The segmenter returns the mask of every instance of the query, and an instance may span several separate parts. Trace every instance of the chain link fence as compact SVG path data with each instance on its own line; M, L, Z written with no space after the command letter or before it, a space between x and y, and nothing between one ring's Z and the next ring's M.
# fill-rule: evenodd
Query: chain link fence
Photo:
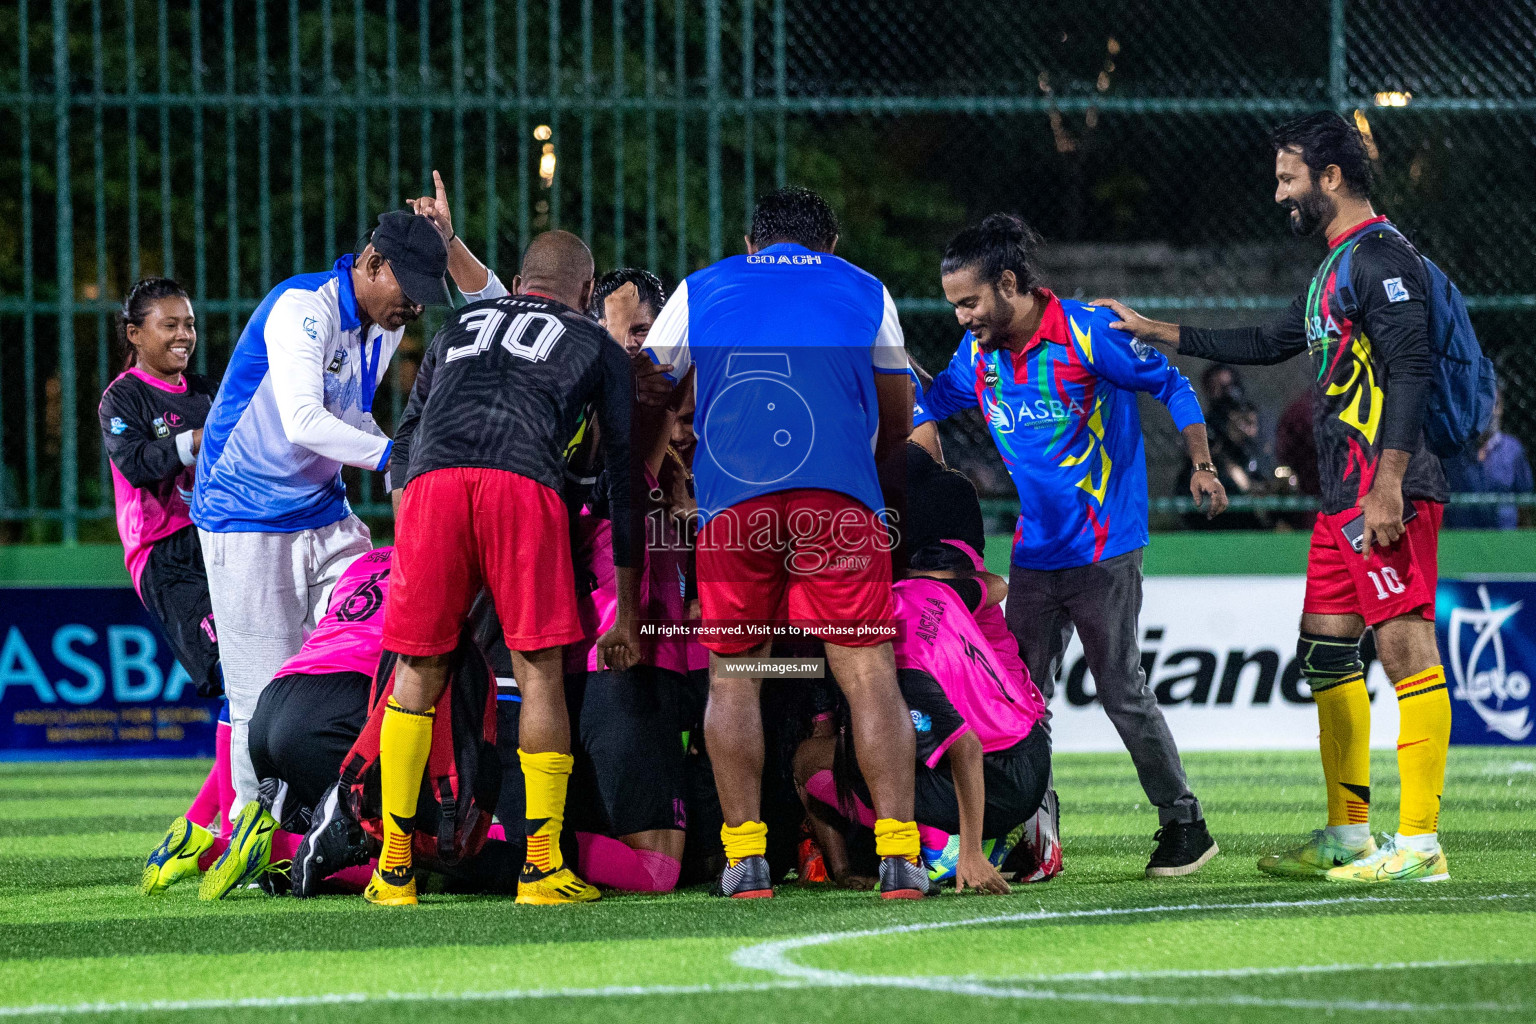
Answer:
M754 195L785 182L823 191L844 220L840 252L880 276L898 297L912 352L932 370L946 362L960 335L938 287L937 253L960 225L996 209L1019 211L1045 235L1048 282L1063 295L1116 294L1171 318L1226 324L1273 313L1303 286L1319 254L1316 240L1291 240L1273 197L1268 128L1285 117L1327 107L1358 117L1378 158L1379 206L1452 275L1469 299L1481 340L1505 379L1505 430L1536 441L1536 359L1524 336L1536 286L1536 0L1349 0L1240 4L1217 0L1083 0L1019 4L902 0L213 0L21 0L0 11L0 169L12 186L0 195L0 450L0 515L14 539L111 539L111 487L93 410L119 363L110 315L133 280L150 273L177 276L190 290L201 325L197 369L220 372L245 318L273 283L351 250L379 213L425 191L433 167L448 177L458 233L508 278L530 234L561 225L589 239L600 268L639 263L671 282L738 247ZM1011 492L978 420L947 425L947 454L1003 505ZM1172 494L1182 455L1166 414L1145 410L1153 494ZM1305 381L1299 366L1245 375L1266 433ZM399 411L423 340L437 323L417 325L380 396L381 420ZM353 484L360 509L388 511L369 475Z

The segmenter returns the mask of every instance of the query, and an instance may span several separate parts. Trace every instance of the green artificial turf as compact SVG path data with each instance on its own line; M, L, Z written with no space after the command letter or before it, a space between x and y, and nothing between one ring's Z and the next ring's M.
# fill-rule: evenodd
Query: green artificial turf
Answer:
M773 902L715 900L697 889L658 897L610 895L594 907L520 908L504 898L428 896L418 908L373 909L354 896L298 901L242 892L218 904L200 904L190 883L151 900L136 892L141 861L202 781L204 762L120 762L0 765L0 1018L138 1021L247 1018L278 1021L506 1020L581 1021L1051 1021L1291 1021L1314 1018L1524 1021L1536 1019L1536 757L1516 749L1453 750L1441 827L1454 879L1444 884L1361 888L1268 879L1254 871L1255 858L1322 822L1321 772L1310 753L1190 754L1185 762L1223 852L1194 878L1153 881L1140 876L1157 822L1124 755L1064 755L1055 760L1067 870L1061 878L1002 897L943 896L918 903L886 904L868 894L784 886ZM1376 826L1395 823L1396 768L1389 751L1373 761Z

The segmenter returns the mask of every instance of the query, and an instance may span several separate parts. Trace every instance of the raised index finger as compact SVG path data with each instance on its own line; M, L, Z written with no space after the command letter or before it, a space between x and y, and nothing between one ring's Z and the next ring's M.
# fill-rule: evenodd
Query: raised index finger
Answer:
M446 204L447 201L446 188L440 173L434 169L433 174L433 178L436 191L436 197L439 202Z

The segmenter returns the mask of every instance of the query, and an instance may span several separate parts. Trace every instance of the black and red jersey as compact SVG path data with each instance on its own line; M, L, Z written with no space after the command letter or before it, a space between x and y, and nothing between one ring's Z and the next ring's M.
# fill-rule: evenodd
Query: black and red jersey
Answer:
M565 455L588 404L595 406L604 462L612 479L613 542L616 565L639 565L636 544L639 539L629 437L635 383L628 356L607 331L585 314L541 295L522 294L475 302L458 309L428 345L393 444L394 478L404 484L423 473L442 468L487 468L513 472L560 492L565 478Z
M1413 500L1446 501L1449 492L1439 459L1424 446L1423 423L1433 369L1426 300L1428 275L1422 259L1400 234L1388 227L1386 217L1378 217L1351 228L1330 240L1330 250L1312 277L1306 296L1299 296L1278 319L1265 326L1222 330L1181 327L1179 353L1239 364L1274 364L1306 351L1313 365L1312 404L1323 510L1330 515L1355 506L1370 489L1384 447L1411 453L1403 481L1404 504ZM1337 293L1339 263L1351 244L1350 279L1357 305L1353 319L1346 315Z

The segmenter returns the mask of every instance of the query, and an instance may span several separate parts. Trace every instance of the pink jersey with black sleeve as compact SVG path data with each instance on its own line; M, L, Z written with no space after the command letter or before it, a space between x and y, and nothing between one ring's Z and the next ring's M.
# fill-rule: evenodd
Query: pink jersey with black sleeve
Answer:
M203 426L212 404L216 384L206 377L187 373L179 385L169 384L133 366L108 385L99 405L100 428L113 479L117 526L125 554L125 562L137 591L153 544L192 524L188 504L194 481L193 431Z
M974 620L991 646L999 666L1005 671L1009 679L1024 680L1029 677L1022 659L1017 639L1007 625L1005 614L1002 605L990 605L973 614ZM949 539L942 542L968 555L977 571L985 571L986 567L982 556L965 541Z
M299 653L288 660L276 673L277 677L295 674L318 675L345 672L356 672L372 677L377 669L383 645L384 612L393 552L393 547L380 547L358 558L347 568L335 585L325 614L316 628L305 641Z
M999 663L992 647L956 591L938 580L915 578L898 582L893 589L896 616L902 623L901 635L893 643L897 667L919 669L934 678L969 729L975 732L985 753L1007 750L1025 739L1046 710L1040 693L1026 674L1014 676ZM929 759L930 766L941 758L945 748L939 748ZM961 729L948 738L950 743L964 733Z

